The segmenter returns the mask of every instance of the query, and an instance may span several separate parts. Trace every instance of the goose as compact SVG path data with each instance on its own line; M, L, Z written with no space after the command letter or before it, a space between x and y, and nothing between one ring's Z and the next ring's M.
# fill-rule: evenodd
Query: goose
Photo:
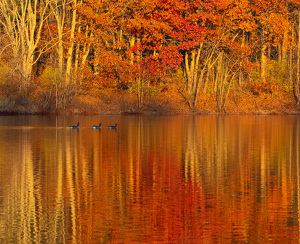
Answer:
M79 129L79 123L78 121L77 126L70 126L71 129Z
M102 123L99 123L99 126L95 125L94 124L93 129L101 129L101 127Z
M115 126L109 126L109 129L117 129L117 124L116 122Z

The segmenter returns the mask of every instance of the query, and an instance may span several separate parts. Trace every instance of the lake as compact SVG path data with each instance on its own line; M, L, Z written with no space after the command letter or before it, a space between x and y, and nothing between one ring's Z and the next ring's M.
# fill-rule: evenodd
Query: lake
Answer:
M259 243L298 243L300 226L300 116L128 116L105 115L97 116L0 116L0 243L236 243L240 242ZM80 129L70 129L69 125L76 125L79 120ZM117 130L109 130L108 125L118 124ZM102 121L102 129L91 129Z

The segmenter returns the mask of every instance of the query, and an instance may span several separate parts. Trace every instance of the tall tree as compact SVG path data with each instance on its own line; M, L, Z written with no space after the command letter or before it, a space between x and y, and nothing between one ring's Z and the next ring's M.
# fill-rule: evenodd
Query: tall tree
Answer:
M62 74L63 73L64 67L64 35L66 34L64 29L66 24L67 7L69 7L69 3L65 0L53 0L50 2L50 6L56 23L57 35L53 36L52 38L55 42L56 44L56 48L58 56L58 64L59 70Z
M184 60L182 65L184 76L184 80L180 91L191 108L196 108L198 100L199 93L205 82L206 75L209 69L211 69L219 57L219 50L223 43L230 37L222 26L222 17L224 12L231 2L232 1L220 1L216 0L206 1L199 0L191 1L172 1L162 1L162 5L170 17L166 19L172 28L168 34L173 40L177 47L184 56Z
M9 48L13 55L14 64L17 68L21 76L21 86L25 91L31 79L33 65L37 62L43 52L47 48L47 44L40 45L42 29L45 21L48 17L47 13L50 0L39 1L35 0L18 1L12 0L0 0L0 23L2 27L9 44L9 45L3 48Z
M74 58L73 59L74 53L74 44L75 32L78 25L77 20L77 8L78 0L72 0L72 5L73 9L70 20L70 28L69 43L67 52L66 71L66 85L68 85L71 83L72 77L72 66Z
M287 8L286 1L278 0L264 0L259 2L250 0L250 4L249 4L252 16L254 16L255 21L256 25L256 30L253 34L252 37L257 43L260 50L261 80L265 81L268 75L267 67L267 63L268 57L267 50L273 46L277 47L282 41L287 39L287 34L290 30L290 26L288 20L288 12Z
M169 23L170 18L176 17L169 11L166 11L165 6L165 1L158 0L154 1L145 0L139 2L139 4L134 6L128 14L128 16L132 16L134 18L128 18L125 27L126 32L129 33L129 45L130 47L128 51L131 66L133 71L132 76L134 78L138 99L139 106L141 106L143 102L143 97L150 85L150 82L154 80L163 80L167 75L169 73L178 68L180 63L182 60L182 55L180 54L178 49L170 39L168 34L171 30L171 27Z

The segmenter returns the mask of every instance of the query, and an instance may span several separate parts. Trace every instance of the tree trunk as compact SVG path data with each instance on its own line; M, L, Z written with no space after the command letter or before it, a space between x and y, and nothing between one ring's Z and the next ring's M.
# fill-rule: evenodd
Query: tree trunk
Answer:
M183 85L183 92L182 92L184 96L186 101L191 108L195 108L196 104L195 99L197 100L197 90L199 80L198 77L199 62L202 46L202 45L198 48L197 53L192 52L194 53L189 54L188 52L185 53L184 62L185 83Z
M300 103L299 85L300 81L300 11L298 11L298 37L297 54L297 77L295 82L294 83L293 87L293 91L296 103L298 106Z
M74 70L75 74L77 74L79 63L79 58L80 54L79 56L80 48L80 43L77 43L76 47L75 56ZM77 33L79 34L80 37L81 31L81 26L79 26L78 29Z
M288 32L286 31L285 30L283 38L282 51L282 60L281 60L284 65L286 65L288 61L287 48L288 50L287 42L288 44Z
M261 51L261 81L264 82L266 81L267 71L267 55L266 57L267 45L265 44L263 44Z
M214 58L215 53L218 43L216 45L212 46L210 51L203 57L203 61L200 65L200 58L203 45L202 43L196 52L198 53L193 53L189 55L188 53L185 54L184 67L185 80L181 90L180 91L188 105L194 110L197 106L198 98L200 91L201 87L203 87L205 74L214 64L219 58Z
M74 41L76 25L77 10L76 9L77 4L77 0L73 0L73 4L75 8L73 11L72 16L71 24L70 43L67 54L66 73L66 85L68 86L71 82L72 65L74 48Z
M135 37L133 34L129 39L129 44L131 48L135 45ZM130 64L133 65L134 63L134 54L131 50L130 55Z
M58 36L58 56L59 70L62 74L63 73L64 63L64 55L63 38L63 31L64 25L65 13L63 10L62 16L56 16L57 20Z
M293 85L293 72L294 74L293 69L294 69L293 62L293 54L294 56L293 48L290 48L289 53L289 86L292 87ZM295 38L294 26L292 26L292 35L294 41L296 37Z

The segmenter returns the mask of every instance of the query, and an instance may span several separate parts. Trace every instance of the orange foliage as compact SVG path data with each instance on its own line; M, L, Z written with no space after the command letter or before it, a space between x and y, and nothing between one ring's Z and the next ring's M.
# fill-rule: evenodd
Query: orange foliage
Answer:
M259 2L248 0L229 0L225 1L217 0L206 1L200 0L191 1L175 0L154 0L131 1L119 0L115 1L107 0L102 1L88 0L78 6L81 26L85 26L94 37L87 40L83 32L77 36L79 42L90 41L93 51L89 58L94 74L109 80L106 82L128 82L141 75L141 69L144 76L153 76L162 75L171 69L179 69L182 61L182 52L193 52L203 43L209 45L216 40L221 41L221 49L227 50L229 54L240 60L240 67L249 62L248 56L257 51L257 45L262 40L275 46L283 39L283 35L291 29L288 20L288 12L285 1L276 1L264 0ZM244 36L237 32L251 33L251 40L245 41ZM266 34L262 39L262 28ZM220 35L225 37L220 39Z
M43 49L51 40L54 44L41 54L42 61L33 64L40 66L33 70L39 76L47 66L55 67L59 66L61 74L72 57L74 84L78 81L85 88L119 87L128 84L136 85L135 91L145 92L142 86L157 84L164 86L166 91L168 84L176 85L181 94L188 93L185 97L189 104L192 97L196 99L210 96L207 91L216 93L217 87L228 87L220 92L231 94L229 90L237 86L243 89L245 84L250 86L243 91L266 92L273 92L278 88L271 84L264 84L254 72L264 71L268 68L261 69L259 61L262 54L273 60L281 61L280 57L286 56L284 62L287 63L288 52L290 48L290 59L288 65L290 81L294 79L297 75L295 66L298 53L291 49L299 37L295 29L298 22L294 19L298 15L300 0L194 0L86 0L69 2L65 7L62 2L49 18L49 22L43 25L42 40L36 48ZM70 15L77 13L75 36L71 35ZM58 37L59 26L54 20L61 11L63 35ZM228 70L227 75L220 79L221 67ZM267 74L265 78L275 78L273 74ZM68 48L74 45L74 50L69 52ZM41 57L36 51L35 58ZM49 65L53 61L59 63ZM285 67L285 77L288 72Z

